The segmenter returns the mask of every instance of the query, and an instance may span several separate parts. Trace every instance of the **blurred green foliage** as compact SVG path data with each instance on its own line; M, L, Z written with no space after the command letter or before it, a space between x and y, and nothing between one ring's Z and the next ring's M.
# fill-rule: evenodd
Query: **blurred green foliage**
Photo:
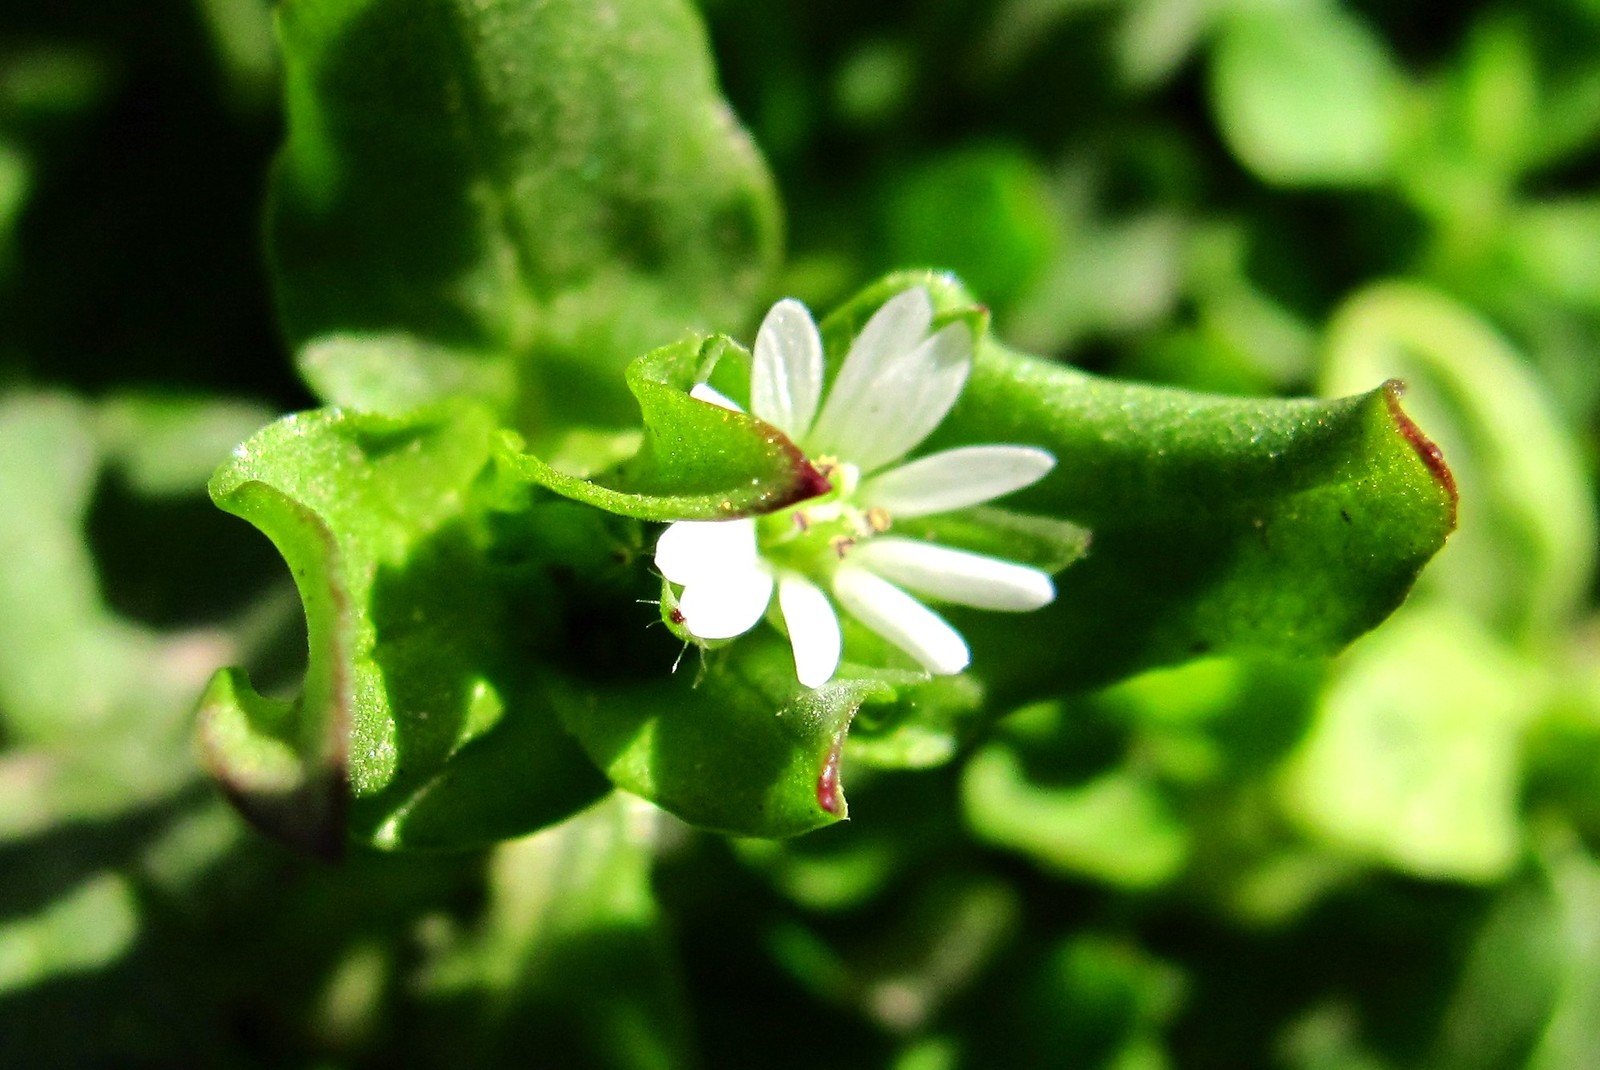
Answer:
M619 794L536 836L460 855L353 855L336 867L307 860L248 832L203 778L190 733L202 686L220 664L243 664L269 704L298 691L307 637L287 570L264 538L206 502L205 479L229 449L280 411L308 407L274 323L259 237L262 193L282 128L278 53L263 0L81 1L0 11L0 810L0 1065L404 1065L990 1067L1572 1068L1600 1063L1600 632L1594 572L1600 404L1600 8L1588 0L1452 6L1287 0L921 0L879 4L714 0L703 3L723 89L768 159L787 210L788 256L775 290L828 309L886 270L922 263L953 269L982 293L1002 340L1097 372L1241 395L1347 394L1400 374L1409 412L1443 446L1461 489L1461 529L1393 620L1332 662L1216 656L1027 706L932 770L849 769L853 822L783 844L704 835ZM299 350L309 381L360 384L361 356ZM542 789L534 768L494 769L510 793Z

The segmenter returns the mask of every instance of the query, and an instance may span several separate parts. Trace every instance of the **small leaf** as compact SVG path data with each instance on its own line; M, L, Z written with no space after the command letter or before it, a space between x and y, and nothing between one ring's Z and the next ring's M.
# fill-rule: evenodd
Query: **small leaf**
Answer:
M1460 611L1409 606L1383 630L1354 647L1344 659L1306 740L1285 768L1283 787L1285 805L1296 819L1319 836L1349 851L1424 877L1487 881L1502 877L1518 859L1521 838L1517 814L1519 737L1541 699L1531 673Z
M729 519L774 510L829 491L829 482L780 431L757 418L688 396L691 388L708 379L724 354L736 352L748 378L749 353L723 337L702 340L686 339L644 355L628 366L628 385L638 401L644 422L644 441L636 456L613 471L588 480L564 473L521 449L520 439L510 433L503 437L496 458L510 478L536 483L561 495L626 516L657 521Z
M1008 746L995 742L977 753L965 767L962 783L963 801L974 833L984 841L1024 853L1054 873L1085 875L1128 888L1152 888L1170 879L1184 861L1188 848L1188 834L1151 779L1135 769L1113 769L1084 782L1068 785L1045 785L1032 782Z

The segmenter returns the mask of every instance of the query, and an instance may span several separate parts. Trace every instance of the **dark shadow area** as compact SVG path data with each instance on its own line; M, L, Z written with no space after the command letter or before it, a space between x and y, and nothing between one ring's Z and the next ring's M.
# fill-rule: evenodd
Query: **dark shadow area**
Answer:
M118 613L160 630L215 624L233 617L289 576L280 555L261 533L237 517L224 513L202 495L153 498L136 493L119 473L110 470L100 479L86 519L86 533L106 600Z
M94 391L131 382L182 381L191 389L262 398L279 408L304 408L310 400L287 367L275 323L260 245L260 203L267 167L282 130L270 95L257 111L229 105L198 5L177 0L132 4L71 0L51 5L8 5L0 16L0 39L8 53L39 46L71 50L91 66L93 91L81 111L45 120L24 132L37 151L40 172L19 226L11 284L0 290L0 331L34 380Z

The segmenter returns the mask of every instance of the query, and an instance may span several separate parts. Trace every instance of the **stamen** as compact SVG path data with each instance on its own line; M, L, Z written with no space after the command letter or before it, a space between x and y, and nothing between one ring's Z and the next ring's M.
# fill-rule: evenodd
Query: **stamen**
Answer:
M888 531L892 525L891 517L887 510L877 505L868 509L865 515L867 524L873 534L881 534Z
M853 537L841 535L829 539L829 545L840 559L844 558L848 552L855 544L857 540Z

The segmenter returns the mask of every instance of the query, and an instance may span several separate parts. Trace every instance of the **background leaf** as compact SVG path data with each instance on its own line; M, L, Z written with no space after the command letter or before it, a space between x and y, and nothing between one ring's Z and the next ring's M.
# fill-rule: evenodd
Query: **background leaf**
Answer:
M334 403L384 409L465 390L515 413L524 430L628 417L618 388L624 362L691 327L704 330L740 326L775 259L778 213L765 167L717 94L702 29L686 1L625 0L600 14L584 0L549 3L367 0L290 0L278 12L286 68L289 139L274 176L268 229L282 318L308 378ZM400 398L382 380L391 374L415 385ZM375 332L386 339L381 356L364 339Z

